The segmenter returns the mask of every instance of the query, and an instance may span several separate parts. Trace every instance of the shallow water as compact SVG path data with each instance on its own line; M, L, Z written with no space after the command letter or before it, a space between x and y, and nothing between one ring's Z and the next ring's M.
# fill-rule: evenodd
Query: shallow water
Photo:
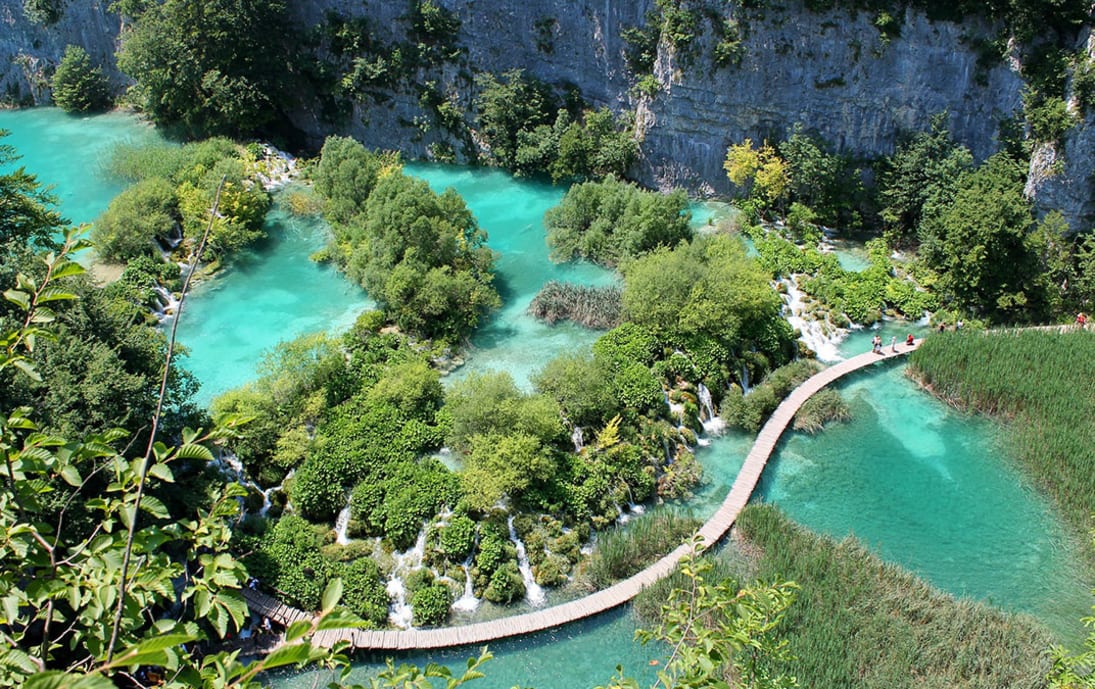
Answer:
M63 215L74 224L91 222L106 208L112 198L125 188L126 183L109 175L105 169L113 149L119 142L148 143L163 140L154 128L128 113L110 113L92 116L71 116L56 108L38 108L22 110L0 110L0 129L8 130L11 134L0 139L0 145L13 145L22 158L15 162L36 175L41 183L52 186Z
M489 647L495 657L481 668L487 677L468 685L482 689L509 689L517 686L541 689L585 689L607 683L614 674L617 665L622 666L626 676L637 679L640 687L653 686L656 671L666 658L666 647L659 644L643 645L633 640L636 622L628 609L618 609L590 619L538 634L492 643ZM420 665L433 661L446 665L457 675L464 671L467 658L478 656L479 647L461 647L428 653L399 654L391 657L396 663L409 662ZM284 673L268 678L274 689L301 689L324 685L334 677L328 672ZM371 655L355 659L351 681L364 681L384 668L384 656Z

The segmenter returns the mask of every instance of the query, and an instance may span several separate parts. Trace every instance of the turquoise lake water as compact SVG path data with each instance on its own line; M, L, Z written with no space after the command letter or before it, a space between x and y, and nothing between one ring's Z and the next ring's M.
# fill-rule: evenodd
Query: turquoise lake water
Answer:
M807 527L837 536L854 533L884 558L908 567L945 591L991 601L1006 609L1033 612L1066 638L1077 638L1077 618L1089 613L1091 580L1074 557L1075 548L1044 499L1030 489L1002 452L999 428L986 421L960 414L916 389L896 365L857 376L841 386L854 411L855 420L814 437L790 434L763 478L761 494ZM198 290L186 307L179 332L192 353L187 365L203 380L202 400L251 378L260 353L279 341L309 331L343 329L368 302L367 296L329 269L309 261L307 255L323 244L326 231L320 223L272 214L270 241ZM476 336L468 365L459 371L505 368L521 383L556 352L586 348L598 334L571 326L544 327L523 313L540 284L551 278L605 285L613 274L590 265L554 266L543 242L542 213L562 196L562 188L512 180L503 173L414 164L406 168L439 190L451 185L464 195L499 253L500 288L506 303L499 315ZM114 142L156 137L154 131L123 114L74 119L54 110L0 112L0 126L14 133L4 141L18 147L28 168L58 188L62 211L75 222L92 220L122 187L102 175L102 164ZM651 652L631 641L635 625L626 610L551 633L493 645L498 658L487 666L490 688L532 683L541 689L587 687L606 682L619 662L649 685ZM699 453L709 482L691 508L701 516L711 512L731 485L752 439L730 434ZM854 332L841 347L846 354L867 351L873 331ZM474 648L441 655L415 655L412 660L440 659L459 664ZM880 330L885 342L893 335L902 341L910 325L890 322ZM284 686L312 686L310 676L284 680ZM367 672L376 665L361 663L358 672Z

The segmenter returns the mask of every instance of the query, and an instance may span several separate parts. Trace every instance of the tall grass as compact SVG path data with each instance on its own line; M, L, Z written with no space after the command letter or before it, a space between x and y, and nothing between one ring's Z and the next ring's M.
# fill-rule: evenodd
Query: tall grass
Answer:
M615 286L599 287L592 287L557 281L547 282L531 302L528 311L532 316L552 324L560 320L569 320L590 328L610 329L620 324L621 318L621 289Z
M1041 487L1056 500L1066 519L1085 534L1091 528L1095 506L1095 334L1079 331L1062 333L1038 331L1022 331L1002 333L945 333L928 338L911 357L910 373L942 398L958 406L989 414L1009 422L1008 443Z
M779 669L798 678L799 686L824 689L895 688L929 689L958 687L983 689L1042 687L1051 664L1048 651L1054 639L1032 618L1003 612L980 603L956 599L933 588L902 569L882 562L851 538L838 543L797 526L771 506L748 505L736 523L748 547L741 550L754 559L752 576L761 581L794 580L801 587L780 628L794 659ZM667 598L667 589L659 588L642 593L637 605L640 612L656 608ZM743 569L732 562L723 572L738 573Z
M599 536L585 574L590 585L595 589L601 589L633 575L682 544L702 524L700 520L679 515L666 510L642 515L625 526L619 526Z

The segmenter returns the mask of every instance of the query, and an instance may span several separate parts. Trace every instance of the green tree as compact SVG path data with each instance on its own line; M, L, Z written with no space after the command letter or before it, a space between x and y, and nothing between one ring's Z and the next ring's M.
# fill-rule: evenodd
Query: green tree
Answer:
M326 139L320 153L320 159L314 174L316 189L326 200L324 215L332 223L345 224L364 212L366 202L382 171L398 168L400 164L398 154L380 154L368 151L364 146L351 138L331 136Z
M92 67L89 54L80 46L68 45L51 81L51 86L54 103L64 111L80 113L106 109L110 105L107 83L100 67Z
M925 206L932 199L948 198L951 190L961 174L973 167L973 158L968 150L952 141L943 115L938 115L932 119L931 131L920 133L900 144L894 154L886 159L879 173L878 191L882 218L888 229L895 232L898 240L907 241L915 237Z
M549 479L557 467L557 463L550 448L544 447L538 438L524 434L494 434L473 436L470 440L470 448L461 477L466 498L470 507L478 511L486 511L505 497L518 501L522 494L532 483Z
M526 75L522 69L508 71L499 78L490 73L479 74L475 79L479 93L475 102L478 115L478 128L489 148L489 156L500 165L508 169L515 169L517 158L519 133L525 130L532 130L541 125L550 126L557 111L554 97L547 85Z
M119 68L138 82L131 90L131 98L159 125L180 128L189 135L229 134L238 135L257 131L277 117L280 108L289 102L288 61L293 53L294 35L282 0L255 0L241 3L230 0L167 0L148 5L124 37L118 56Z
M935 205L925 209L921 230L921 254L927 264L939 273L939 290L956 306L993 320L1024 322L1040 319L1047 311L1046 288L1031 233L1034 223L1030 203L1023 194L1023 176L1018 164L1005 154L995 154L977 169L962 174L957 181L952 200L943 206Z
M767 142L763 143L760 148L755 148L751 139L745 139L741 144L731 145L728 149L724 167L731 182L743 190L745 197L757 204L759 210L781 209L789 192L790 182L787 166L774 147Z
M687 210L687 196L681 191L665 194L641 190L632 184L610 177L600 182L587 182L572 186L560 203L545 214L545 224L548 230L547 238L553 260L566 261L582 258L613 267L623 260L640 256L659 247L672 247L691 238L690 215Z
M91 236L100 256L108 260L126 262L136 257L153 255L156 251L156 240L166 240L178 224L178 208L173 185L164 178L155 177L144 180L125 190L111 201L107 209L94 223Z

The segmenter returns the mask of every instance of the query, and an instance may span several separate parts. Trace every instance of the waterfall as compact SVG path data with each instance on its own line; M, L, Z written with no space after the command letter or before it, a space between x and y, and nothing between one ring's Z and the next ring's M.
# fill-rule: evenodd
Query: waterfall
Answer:
M581 427L576 425L571 435L571 439L574 446L575 453L580 453L584 446L584 442L583 433Z
M545 600L544 590L535 582L524 544L518 536L513 525L514 517L510 516L507 521L510 539L514 542L517 550L518 567L524 581L526 589L526 598L531 605L536 606L543 604Z
M347 529L350 521L351 513L350 497L348 495L345 507L341 510L336 519L334 529L336 536L336 543L340 545L346 545L350 543L350 539L347 536Z
M264 518L266 517L271 506L272 506L271 495L276 492L284 489L284 482L292 477L296 471L292 468L284 478L282 483L262 491L263 499L263 504L259 511L259 515Z
M453 603L452 609L459 611L470 612L477 609L480 601L475 597L472 580L468 566L471 561L471 556L462 566L465 574L465 585L463 595Z
M741 371L741 376L740 378L743 395L747 394L751 391L750 385L749 372L747 366L743 365Z
M394 554L394 565L385 588L391 600L391 607L389 613L389 620L394 627L406 629L411 627L413 622L413 610L406 598L406 589L402 577L421 566L425 552L426 528L420 530L415 546L406 552Z
M725 423L715 412L710 391L703 383L699 383L697 390L697 398L701 404L707 418L701 421L705 432L710 435L720 435L725 429Z
M800 332L800 339L817 354L817 358L822 361L838 361L842 359L838 349L838 343L846 336L847 331L839 328L832 328L832 334L827 333L821 322L803 317L802 313L804 309L803 294L798 288L795 279L781 279L779 283L785 285L786 293L782 297L785 301L784 316L789 324Z
M153 289L157 293L160 306L157 315L162 320L173 315L178 311L179 302L172 293L160 285L156 285Z

